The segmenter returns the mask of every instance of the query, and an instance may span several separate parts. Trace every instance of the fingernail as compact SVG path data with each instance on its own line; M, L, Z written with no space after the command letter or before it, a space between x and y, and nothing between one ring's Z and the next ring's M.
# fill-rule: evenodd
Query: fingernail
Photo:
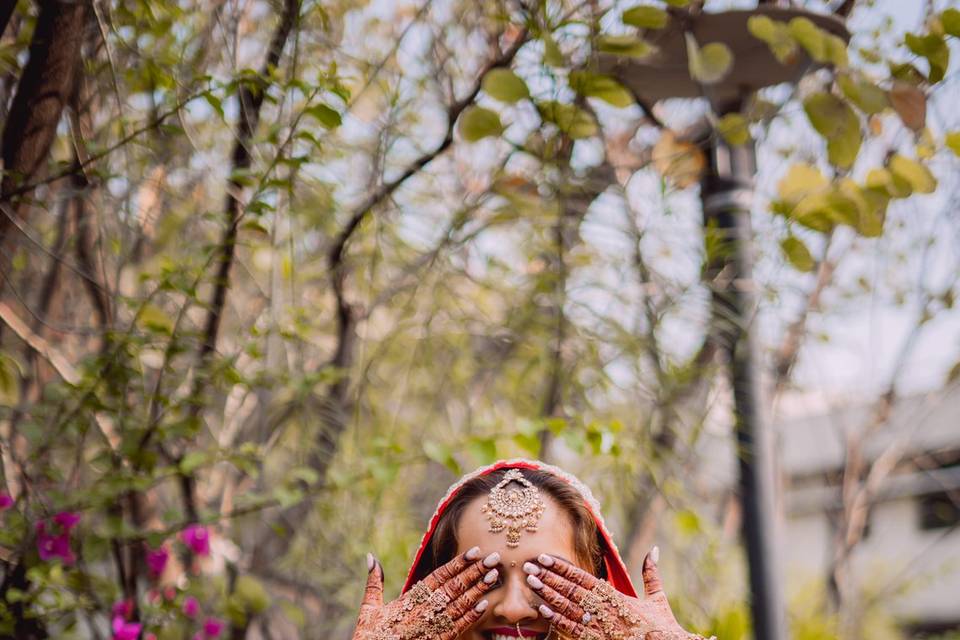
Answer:
M483 560L483 565L488 568L491 568L498 564L500 560L500 555L498 552L494 552L489 555Z
M542 554L538 557L538 561L543 565L547 567L553 566L555 560L550 556L546 554Z
M484 583L488 584L492 584L496 581L498 574L498 569L493 569L485 575L484 580L483 578Z
M592 617L589 613L585 613L582 617L582 621L585 625L591 621Z
M366 555L366 558L368 573L372 571L375 565L375 560L373 554L368 552Z
M466 560L477 560L480 556L480 548L476 546L467 551L464 556Z
M539 610L543 617L549 619L554 616L554 612L550 608L545 605L540 605Z
M654 564L658 563L660 555L660 551L659 546L654 546L651 551L651 558Z
M527 582L532 588L536 589L540 589L544 586L541 580L535 576L529 575L527 578Z
M522 567L524 572L530 575L537 575L540 573L541 569L532 563L526 561Z
M474 609L478 612L482 612L486 610L489 604L487 600L481 600L480 602L475 605Z

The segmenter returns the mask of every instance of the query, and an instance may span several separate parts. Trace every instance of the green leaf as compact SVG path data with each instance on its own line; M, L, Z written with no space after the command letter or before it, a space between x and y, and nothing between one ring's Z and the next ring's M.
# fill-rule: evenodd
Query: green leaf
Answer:
M332 129L338 127L342 122L341 116L337 111L326 105L322 104L317 104L305 109L304 114L312 117L318 121L322 126L328 129Z
M912 186L904 178L894 175L890 170L883 168L873 168L868 173L865 182L867 189L880 192L891 198L905 198L910 196L913 192Z
M542 37L544 44L544 51L543 60L546 65L556 67L562 67L565 63L564 57L559 47L556 42L549 33L545 33Z
M22 373L18 362L10 356L4 353L0 353L0 406L15 406L19 401L19 397L20 381Z
M735 146L746 144L750 139L749 124L746 118L740 113L728 113L719 119L716 127L721 136L726 140L728 144Z
M261 582L249 575L241 575L236 580L234 594L237 598L244 609L254 615L261 614L269 608L271 603L271 599L266 589Z
M753 36L766 43L774 55L781 64L789 64L795 61L798 50L797 43L791 34L788 25L779 21L775 21L764 15L757 15L749 18L747 23L748 29Z
M702 530L701 520L698 515L694 512L690 510L683 510L676 513L675 518L675 522L677 527L682 534L689 536L698 535Z
M185 454L180 461L178 466L180 471L184 474L189 475L199 468L206 464L210 461L210 455L204 451L192 451Z
M512 70L504 68L490 70L483 78L482 87L485 92L495 99L505 103L515 103L529 97L529 89L522 79L517 76Z
M222 121L225 117L224 109L222 105L222 101L219 97L208 91L201 95L204 99L218 114Z
M905 36L905 43L912 52L927 59L930 67L928 78L931 83L936 83L943 79L949 65L950 51L943 37L932 34L918 36L908 32Z
M725 44L717 42L710 43L700 48L692 34L688 32L685 33L689 70L691 77L702 84L714 84L720 81L729 73L733 63L733 55L730 49Z
M662 29L669 23L669 14L659 7L644 5L629 8L622 15L622 23L644 29Z
M810 95L804 102L804 108L812 125L827 141L828 156L831 163L840 168L850 168L856 160L862 141L859 118L847 103L830 93L821 92Z
M623 56L627 56L637 58L644 58L654 53L655 49L651 44L637 37L628 35L619 35L617 36L606 35L598 37L598 49L602 52Z
M949 8L940 14L940 21L946 34L960 38L960 10L953 8Z
M523 433L518 433L513 436L513 442L528 454L535 458L540 456L540 439L536 433L531 434Z
M551 122L557 125L560 130L568 134L571 138L576 139L589 137L595 134L597 130L596 123L590 114L574 105L552 101L537 104L540 113L544 120Z
M666 4L670 6L679 8L683 8L688 6L691 0L665 0Z
M165 311L151 303L147 303L140 311L138 319L138 324L144 328L156 332L168 335L172 334L174 322Z
M803 241L795 236L791 235L783 239L780 244L781 249L783 253L792 266L798 270L804 272L812 272L816 266L816 262L809 250Z
M789 32L793 37L807 52L814 61L825 64L830 64L842 68L847 66L848 62L846 44L842 39L818 27L810 19L803 17L795 17L788 24Z
M837 82L843 94L859 109L866 114L871 115L880 113L890 105L886 92L874 84L862 78L855 78L847 74L838 74Z
M630 92L614 78L585 71L572 71L569 76L571 88L581 95L600 99L616 107L623 108L633 105L634 101Z
M960 131L955 131L953 132L949 132L945 135L944 142L947 147L952 150L955 155L960 156Z
M460 474L460 466L452 454L451 449L444 444L428 440L423 442L422 448L426 456L431 460L445 466L456 474Z
M926 166L916 161L899 154L894 154L888 161L887 166L893 175L906 181L911 187L914 192L926 194L932 193L936 190L937 182L934 176Z
M470 454L475 460L478 465L485 465L494 462L497 458L497 446L496 441L492 438L476 438L468 441L467 448Z
M459 133L467 142L474 142L489 136L497 136L502 133L503 128L498 114L492 110L477 106L473 106L465 110L459 119Z
M797 163L791 166L778 185L779 197L794 206L803 198L824 188L830 183L815 166Z

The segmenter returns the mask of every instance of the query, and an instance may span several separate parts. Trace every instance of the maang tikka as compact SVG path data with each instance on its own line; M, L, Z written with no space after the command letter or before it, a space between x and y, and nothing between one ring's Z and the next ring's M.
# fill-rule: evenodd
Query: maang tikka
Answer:
M517 469L509 469L499 483L490 490L487 499L481 510L490 522L489 531L495 533L507 529L507 546L517 548L522 531L537 532L540 518L544 511L545 505L538 489ZM520 483L520 487L509 487L511 482Z

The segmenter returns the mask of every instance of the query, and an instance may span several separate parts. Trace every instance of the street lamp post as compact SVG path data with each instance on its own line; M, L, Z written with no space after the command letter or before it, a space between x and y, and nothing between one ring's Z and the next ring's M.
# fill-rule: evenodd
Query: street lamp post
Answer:
M705 234L716 234L706 272L711 283L715 338L727 356L733 390L736 440L739 465L739 488L743 517L743 538L747 552L754 637L758 640L783 640L787 637L780 576L775 547L774 491L775 483L772 437L762 415L764 406L752 323L756 311L752 281L750 213L756 164L754 143L733 146L714 134L709 139L707 170L701 184ZM840 17L762 5L753 10L689 15L680 20L676 15L667 28L647 34L658 53L640 60L602 54L601 70L612 75L652 104L662 99L707 97L718 115L739 111L745 100L758 89L782 83L796 83L813 62L800 52L789 64L780 63L765 44L748 33L747 20L760 14L784 22L801 16L821 28L848 41L849 35ZM704 87L690 77L687 55L687 33L699 43L722 42L734 53L733 67L721 82Z

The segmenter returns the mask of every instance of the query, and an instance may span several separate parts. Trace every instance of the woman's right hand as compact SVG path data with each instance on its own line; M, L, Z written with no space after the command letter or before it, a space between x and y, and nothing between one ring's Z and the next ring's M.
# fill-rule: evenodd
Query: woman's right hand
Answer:
M481 552L477 546L459 555L415 584L404 594L394 601L383 604L383 568L372 555L368 555L368 579L357 626L352 640L410 640L429 639L452 640L458 637L480 619L488 604L482 597L497 581L500 556L495 552L480 560Z

